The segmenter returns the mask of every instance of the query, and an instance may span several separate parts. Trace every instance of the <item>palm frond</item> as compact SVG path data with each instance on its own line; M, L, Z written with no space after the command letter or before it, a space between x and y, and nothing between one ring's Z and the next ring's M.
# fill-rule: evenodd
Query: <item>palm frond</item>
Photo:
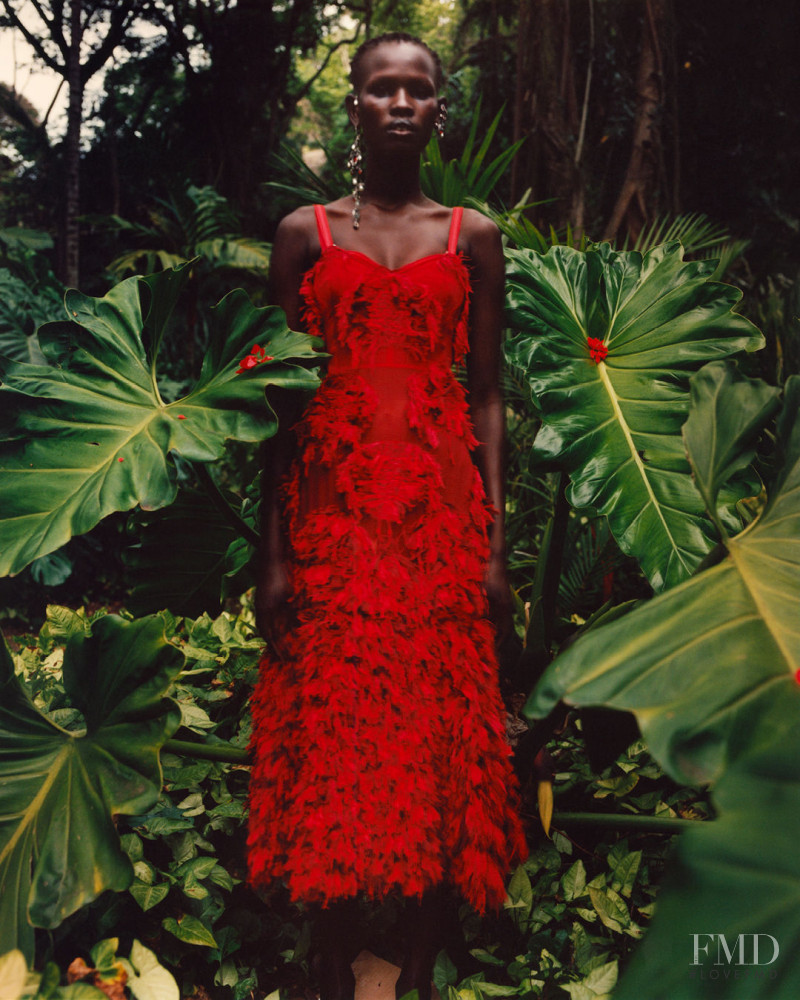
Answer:
M538 202L529 202L530 188L513 208L497 212L486 205L473 204L495 222L503 235L505 243L509 242L519 249L531 249L543 254L553 245L565 244L581 250L585 249L589 241L584 233L578 238L568 225L564 231L557 231L551 226L547 234L539 229L524 213L530 209L548 203L551 199Z
M711 277L711 280L722 280L732 267L744 254L746 250L750 245L752 241L745 239L735 239L728 242L723 245L716 251L707 255L710 259L712 257L718 259L717 266Z
M210 186L199 188L191 186L187 189L186 195L191 204L186 223L186 234L195 248L199 243L236 232L240 227L239 218L229 204L227 199Z
M603 578L619 564L621 555L611 535L606 518L589 518L574 516L570 521L564 560L558 591L558 603L563 615L579 611L588 604L592 604L602 586Z
M676 239L680 240L686 252L690 254L698 254L725 243L730 237L729 230L723 225L714 222L702 213L685 213L676 215L666 214L657 217L640 232L633 246L629 248L627 239L621 249L632 249L643 253L660 244Z
M287 143L282 143L279 151L270 158L270 166L275 170L278 177L283 179L265 182L264 187L290 195L297 204L325 204L335 200L347 193L344 183L338 185L334 182L328 182L320 177L308 166L294 147Z
M195 247L196 254L204 257L215 267L228 267L259 271L267 270L269 266L271 248L269 244L245 237L220 236L198 242Z
M159 248L142 248L125 251L107 265L107 269L115 279L121 280L125 276L131 274L148 274L178 266L190 258Z
M513 144L487 163L486 158L501 119L504 107L500 109L488 127L480 145L476 147L481 104L479 99L472 116L469 132L460 158L444 162L437 139L433 136L424 153L421 168L421 184L425 194L444 205L451 206L476 203L480 206L487 202L503 174L507 169L524 139Z

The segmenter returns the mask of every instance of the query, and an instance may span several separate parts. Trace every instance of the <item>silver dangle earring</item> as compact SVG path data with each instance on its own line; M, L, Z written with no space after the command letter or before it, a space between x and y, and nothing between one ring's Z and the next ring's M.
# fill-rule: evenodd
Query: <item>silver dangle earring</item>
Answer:
M363 150L361 145L362 133L361 127L357 124L353 142L350 149L347 164L352 180L352 190L354 205L352 212L353 228L357 230L360 224L361 196L364 190L363 175ZM357 107L357 97L354 101L354 106Z
M434 124L434 127L440 139L444 137L445 130L445 126L447 119L447 109L444 105L440 110L439 114Z

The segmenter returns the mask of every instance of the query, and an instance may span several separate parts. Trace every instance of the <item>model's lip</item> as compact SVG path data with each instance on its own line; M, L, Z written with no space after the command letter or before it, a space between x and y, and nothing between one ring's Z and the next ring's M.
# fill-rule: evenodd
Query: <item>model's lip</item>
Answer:
M405 134L417 131L417 127L409 122L394 122L387 127L386 131L396 133L400 133Z

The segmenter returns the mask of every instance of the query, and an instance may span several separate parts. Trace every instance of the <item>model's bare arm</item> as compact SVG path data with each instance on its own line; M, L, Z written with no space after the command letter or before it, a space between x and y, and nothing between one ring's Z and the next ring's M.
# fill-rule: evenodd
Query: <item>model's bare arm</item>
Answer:
M302 395L296 390L272 387L269 398L278 418L278 432L262 446L262 483L261 540L258 553L255 603L256 623L260 634L267 637L275 633L274 625L277 617L283 612L291 590L287 566L287 556L280 498L280 484L289 469L296 447L295 436L291 429L299 418L303 404ZM284 310L290 329L302 330L300 287L303 275L310 265L312 252L307 211L298 211L284 219L278 227L272 249L270 271L270 301Z
M464 236L472 269L472 298L470 312L470 351L468 359L468 385L470 410L476 437L479 442L475 457L487 495L496 513L489 530L490 555L485 582L492 617L501 637L511 625L511 599L506 565L505 527L505 412L500 382L505 275L502 245L499 232L493 223L476 212L465 212Z

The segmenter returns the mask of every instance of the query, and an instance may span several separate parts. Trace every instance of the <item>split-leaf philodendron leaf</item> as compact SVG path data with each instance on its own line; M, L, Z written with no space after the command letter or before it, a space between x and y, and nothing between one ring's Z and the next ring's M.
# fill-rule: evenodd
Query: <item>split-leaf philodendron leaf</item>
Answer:
M795 943L800 932L800 865L793 845L800 799L797 762L800 758L800 377L794 376L786 384L778 426L781 463L761 515L735 538L725 539L727 554L723 561L612 623L589 632L554 661L525 707L528 718L544 717L559 699L576 706L605 706L634 712L651 752L674 779L691 784L712 782L717 819L680 837L675 865L659 896L654 924L615 997L697 1000L716 995L736 1000L796 995L800 972ZM693 409L684 433L690 459L712 504L730 458L751 442L755 425L769 415L771 393L763 383L743 379L726 363L708 365L693 381ZM709 975L713 962L691 972L691 935L723 934L732 948L738 934L764 934L783 942L780 959L769 967L776 977L739 976L717 994Z
M13 662L4 641L0 643L0 912L3 945L21 948L29 962L33 959L33 926L52 928L107 889L126 889L134 873L114 827L114 815L144 813L157 799L161 787L160 748L180 724L180 708L164 694L183 665L184 655L166 640L163 619L158 615L132 622L111 615L94 622L91 636L76 634L68 641L63 662L63 682L73 704L81 710L86 724L85 733L66 732L38 711L15 674Z
M0 575L18 572L34 559L58 548L71 537L86 532L108 514L133 508L156 509L171 503L176 494L176 475L171 453L204 463L221 457L226 439L254 442L273 434L277 423L263 395L266 385L313 388L318 378L296 362L315 357L312 338L288 330L281 309L254 307L243 290L231 291L213 311L211 344L198 380L185 397L166 403L159 392L157 374L158 348L189 270L189 266L152 276L126 279L98 300L71 290L64 299L70 320L47 324L39 330L39 341L47 366L0 360ZM237 375L237 364L257 343L271 359Z
M535 443L535 455L559 462L570 474L570 503L605 514L620 548L637 559L656 592L686 580L717 541L717 531L691 481L680 431L688 410L688 377L705 362L761 347L764 339L750 322L731 310L742 295L737 289L709 280L714 262L684 262L680 242L674 241L645 253L613 251L606 243L583 252L559 245L544 253L508 250L508 319L516 334L507 347L508 359L525 373L542 413L543 424ZM732 505L749 491L746 483L721 498L720 518L732 531L738 523Z

